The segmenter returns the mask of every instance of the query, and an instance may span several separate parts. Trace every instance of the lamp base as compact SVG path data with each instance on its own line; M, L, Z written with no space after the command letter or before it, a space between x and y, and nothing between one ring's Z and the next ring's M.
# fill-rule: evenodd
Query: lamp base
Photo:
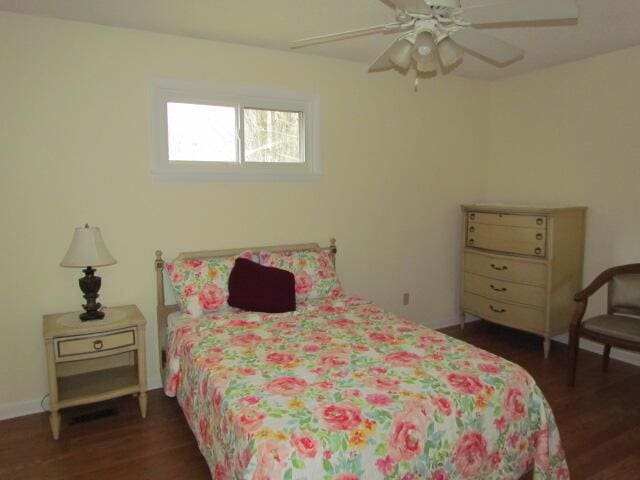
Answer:
M104 311L87 311L85 312L80 314L79 317L81 321L85 321L98 320L102 319L106 316Z
M101 278L94 275L96 270L89 266L83 270L85 276L79 279L79 284L87 303L82 306L85 312L80 314L79 317L81 321L87 321L103 319L105 314L102 310L101 312L102 305L96 301L99 296L98 293L101 286Z

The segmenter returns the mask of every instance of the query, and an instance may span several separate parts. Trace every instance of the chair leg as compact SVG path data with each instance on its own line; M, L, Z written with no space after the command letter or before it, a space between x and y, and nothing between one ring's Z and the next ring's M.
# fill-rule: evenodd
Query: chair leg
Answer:
M548 359L550 351L551 343L549 336L545 336L543 344L544 356L545 359Z
M571 331L570 335L569 350L568 382L568 385L572 387L575 385L575 381L577 365L577 361L579 346L579 335L577 332Z
M603 372L607 372L608 370L610 353L611 349L611 345L605 345L604 347L602 368Z

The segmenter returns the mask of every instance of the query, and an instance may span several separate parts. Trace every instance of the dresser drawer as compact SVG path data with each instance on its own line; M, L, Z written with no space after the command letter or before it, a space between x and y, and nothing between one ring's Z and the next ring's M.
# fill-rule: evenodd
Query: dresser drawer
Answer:
M519 303L527 305L536 306L541 308L545 306L546 290L541 287L502 281L466 272L464 275L464 290L487 298L499 300Z
M512 327L536 333L543 333L545 330L545 311L535 308L511 304L490 299L471 293L465 292L463 298L463 306L464 310L476 315L481 318Z
M546 229L542 228L531 228L485 224L481 223L468 223L467 230L467 246L470 247L507 253L544 257L546 254Z
M72 361L86 358L99 357L136 349L136 332L135 328L113 331L102 334L97 334L55 338L55 356L57 361Z
M464 257L464 271L499 280L543 287L547 284L547 267L545 264L508 257L483 254L466 251Z
M547 222L547 217L539 215L516 214L504 213L470 212L467 213L467 222L470 223L474 222L476 223L492 225L531 228L546 228Z

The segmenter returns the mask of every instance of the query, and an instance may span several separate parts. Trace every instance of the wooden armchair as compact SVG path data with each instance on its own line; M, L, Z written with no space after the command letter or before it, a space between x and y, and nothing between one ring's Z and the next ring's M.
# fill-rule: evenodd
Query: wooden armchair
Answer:
M569 375L568 382L570 386L574 386L580 337L584 337L604 344L603 361L603 371L607 372L610 352L612 346L633 351L640 351L640 263L614 267L604 271L587 287L575 295L574 299L578 304L570 328L570 341L569 348L570 354ZM608 291L607 314L597 316L583 320L589 297L601 288L604 284L608 284Z

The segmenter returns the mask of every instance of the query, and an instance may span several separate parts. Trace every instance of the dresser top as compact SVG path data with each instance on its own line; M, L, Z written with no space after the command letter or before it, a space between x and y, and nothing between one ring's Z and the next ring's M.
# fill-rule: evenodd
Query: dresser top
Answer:
M122 328L145 325L146 322L144 317L136 305L132 305L104 308L106 314L104 319L88 321L80 321L79 316L80 312L74 312L46 315L43 316L43 335L45 339L50 339L61 336L69 336L104 332Z
M466 204L462 205L462 209L466 211L493 212L527 213L540 214L551 214L555 212L570 211L584 211L588 208L584 206L571 206L553 207L529 205L513 205L497 203L493 204L487 203L478 203L476 204Z

